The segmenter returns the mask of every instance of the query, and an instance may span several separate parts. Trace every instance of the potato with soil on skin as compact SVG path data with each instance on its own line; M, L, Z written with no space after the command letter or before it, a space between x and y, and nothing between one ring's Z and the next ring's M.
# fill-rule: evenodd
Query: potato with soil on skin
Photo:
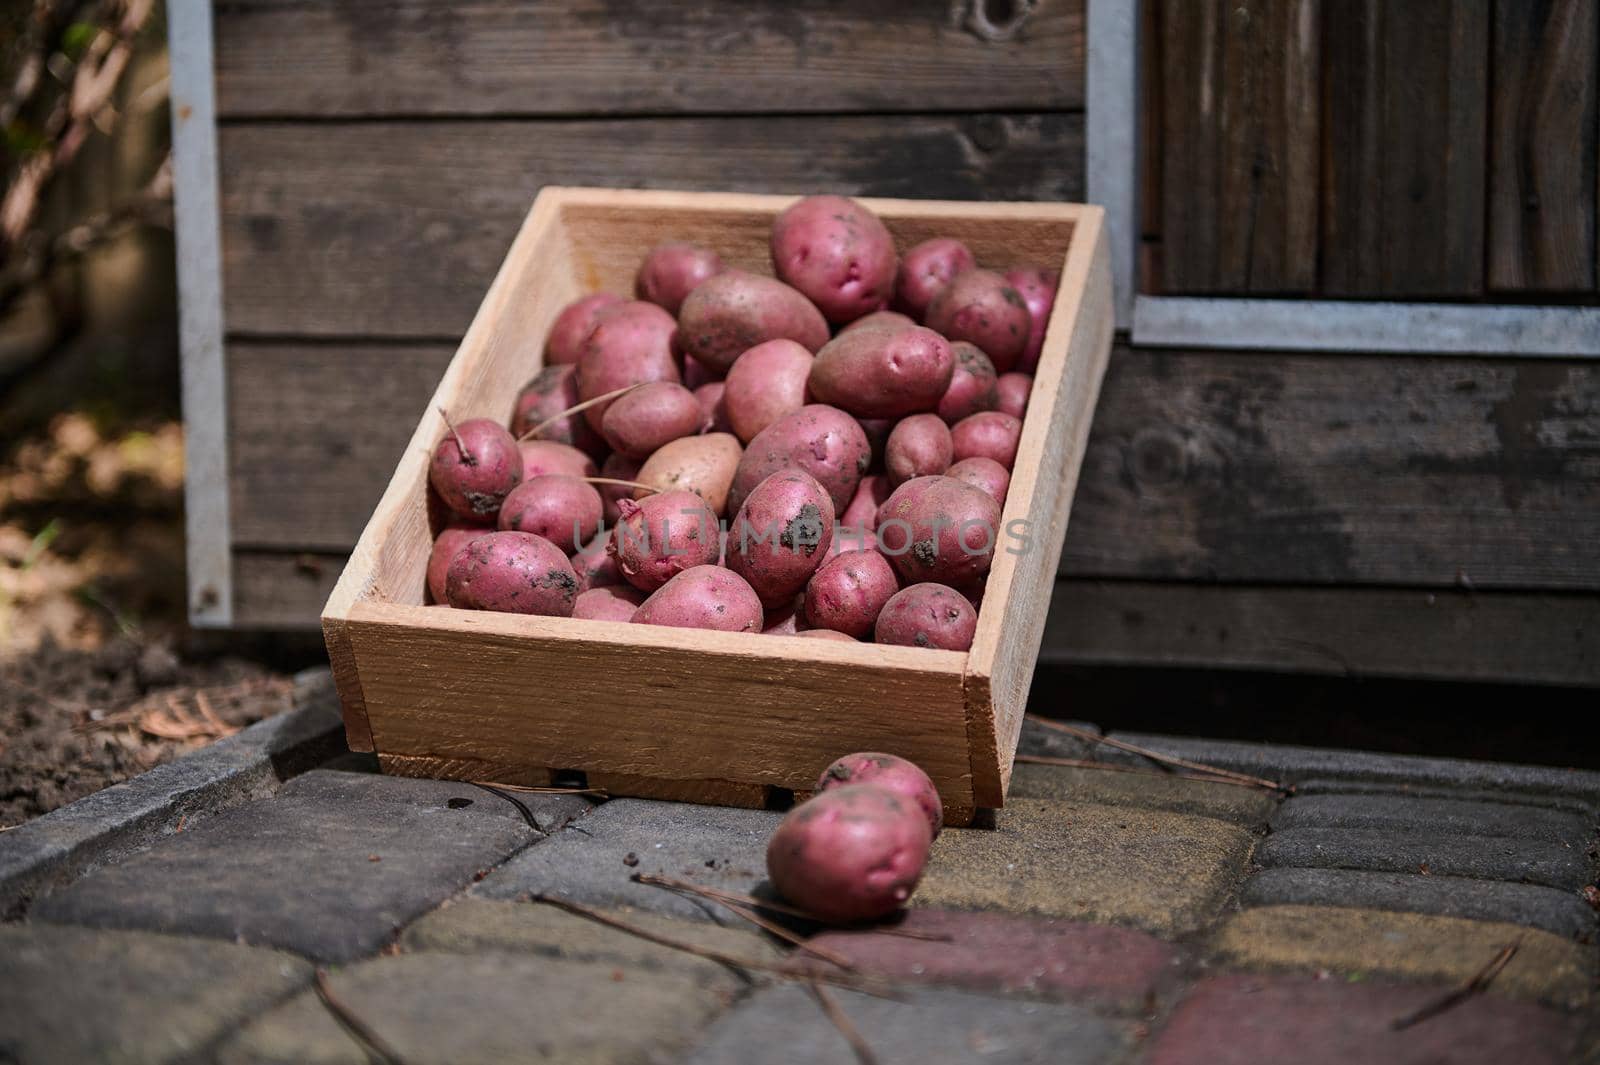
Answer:
M578 368L579 398L586 402L629 386L658 381L680 383L681 376L673 350L673 337L678 326L672 316L654 304L641 301L629 301L603 311L582 344ZM603 416L615 399L608 399L587 408L581 413L591 428L603 434Z
M699 565L680 572L649 596L632 616L633 623L640 624L706 629L729 632L760 633L763 621L762 606L754 590L737 574L716 565Z
M879 511L877 532L880 551L888 557L905 583L934 582L953 585L988 572L1000 533L1001 507L986 492L947 475L911 479L897 488Z
M548 365L576 364L579 360L583 342L602 313L624 303L622 297L609 293L601 292L582 297L567 306L557 315L546 340L544 362Z
M954 463L944 472L946 476L962 481L988 494L1003 508L1008 491L1010 474L1006 468L992 459L982 456L973 456Z
M639 501L625 498L618 501L620 520L613 529L608 549L616 558L620 572L628 583L647 592L654 592L675 576L693 567L716 564L721 551L720 524L716 515L699 496L687 491L672 491L650 495Z
M671 241L654 246L643 261L635 278L635 296L659 306L676 317L684 299L696 286L726 269L720 257L712 250L685 242Z
M933 411L951 383L956 358L947 340L931 329L913 326L901 329L873 329L842 333L818 351L807 383L810 394L820 403L829 404L860 418L899 418L910 414Z
M915 245L907 251L901 263L896 282L894 306L921 321L925 320L928 308L934 299L959 274L976 267L976 259L964 243L954 238L934 238Z
M807 401L807 382L815 356L792 340L777 339L755 346L739 356L726 375L723 400L730 425L741 441L748 442L769 425L780 418L804 407Z
M578 619L629 622L645 599L645 594L629 585L597 587L580 592L575 601L572 617Z
M1035 372L1060 280L1060 272L1036 267L1021 267L1005 271L1004 278L1023 298L1029 311L1031 324L1028 342L1014 367L1030 375Z
M754 588L766 608L775 608L792 601L826 557L833 533L835 509L827 491L817 480L801 470L785 470L768 477L749 493L728 529L726 565Z
M921 324L899 311L883 310L867 315L852 322L842 328L840 333L869 328L901 328Z
M918 583L901 590L885 604L876 621L875 638L877 643L961 651L969 650L975 634L977 614L971 602L953 588L937 583Z
M846 528L870 531L875 530L878 510L892 492L893 488L887 475L872 474L862 478L855 494L846 508L838 517L838 524Z
M727 412L725 401L726 385L724 381L712 381L705 383L694 389L694 396L702 408L708 433L733 433L732 425Z
M700 284L684 301L679 313L679 346L713 373L724 375L742 353L759 344L775 339L791 339L813 353L829 340L829 328L821 313L804 295L779 280L730 269Z
M956 362L950 385L938 402L937 413L948 424L953 424L974 413L996 409L1000 402L997 376L993 365L988 358L976 345L963 341L951 343Z
M886 445L885 460L890 485L897 486L915 477L935 475L945 472L952 460L952 443L950 429L938 414L919 414L903 419L895 426Z
M766 855L768 875L781 897L824 922L853 923L882 918L900 908L911 896L925 867L931 842L928 822L920 809L891 790L867 785L851 785L825 791L789 811L769 841Z
M828 491L836 512L847 506L872 459L865 431L857 421L839 409L821 404L811 404L774 422L750 441L740 460L728 501L729 511L736 513L750 492L763 480L782 469L800 469L815 478Z
M652 382L629 391L611 403L602 419L602 434L615 452L640 461L671 441L698 434L704 427L706 421L703 409L692 393L680 384L668 382Z
M446 604L446 578L449 565L461 548L476 537L495 531L493 527L464 524L451 524L442 529L435 539L431 549L426 572L426 586L431 603Z
M655 451L638 470L632 479L659 491L687 490L695 493L720 517L726 513L728 495L743 451L737 439L729 433L708 433L702 436L687 437L672 441ZM651 490L640 488L632 492L635 501L644 498Z
M568 557L578 578L580 592L600 588L627 584L607 546L613 531L609 528L600 531L578 548Z
M630 484L597 483L596 487L602 497L604 521L614 526L620 519L619 501L633 496L636 489ZM605 461L600 470L599 476L611 481L635 481L642 467L640 462L618 454L611 454Z
M972 342L985 353L997 371L1003 373L1015 367L1026 348L1032 325L1026 301L999 273L974 268L959 274L942 290L929 307L925 324L951 340Z
M898 262L893 236L874 213L853 199L835 195L812 195L795 202L778 215L771 230L770 249L775 274L809 298L832 324L846 323L883 308L893 294Z
M557 365L546 367L523 387L516 399L509 432L520 441L532 428L560 415L578 403L577 371L575 365ZM540 429L536 440L570 445L590 456L603 456L606 450L605 442L588 424L580 413L563 416Z
M1034 379L1029 373L1011 372L1002 375L997 379L996 386L998 397L998 405L993 409L1019 419L1023 419L1030 400Z
M535 534L554 544L566 555L572 554L580 544L588 543L596 535L603 511L602 501L596 488L573 476L554 474L538 476L525 481L508 495L500 510L499 527L502 531L517 531Z
M447 508L466 519L487 522L493 521L505 496L523 479L523 461L515 440L504 427L488 419L475 418L452 425L447 422L444 434L434 450L430 464L429 482Z
M596 476L598 471L594 461L588 454L570 445L541 439L519 441L517 447L523 463L523 481L546 475L563 475L583 478Z
M470 540L456 555L447 569L446 598L451 607L562 617L571 616L578 592L578 579L566 555L557 546L534 534L514 531L494 531Z
M804 618L810 627L836 630L856 638L870 636L879 613L888 601L899 589L899 582L889 561L876 550L856 550L837 555L827 560L810 579L806 586L804 598Z
M942 800L930 777L912 761L884 752L856 752L837 759L821 774L814 790L818 793L853 784L886 788L914 804L928 820L932 837L936 839L942 828Z
M1022 423L1018 418L996 411L973 414L951 428L954 459L958 461L973 457L987 457L999 463L1009 471L1013 468L1022 430Z

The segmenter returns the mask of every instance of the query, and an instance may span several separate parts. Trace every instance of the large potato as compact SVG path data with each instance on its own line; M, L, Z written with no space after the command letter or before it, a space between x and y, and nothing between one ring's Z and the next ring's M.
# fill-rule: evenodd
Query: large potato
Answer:
M942 828L942 801L933 782L920 767L906 759L882 752L855 752L836 760L820 776L815 788L818 793L853 784L867 784L888 789L915 804L928 820L932 836L936 839Z
M461 548L447 568L446 597L451 607L552 616L571 616L578 592L578 579L566 555L547 540L533 534L514 531L496 531L474 538Z
M648 592L658 589L674 576L696 566L715 564L721 555L720 521L700 497L689 491L670 491L648 496L641 500L621 499L618 503L620 520L613 530L607 549L615 556L622 576L633 586Z
M774 422L751 440L740 460L728 501L729 510L736 513L749 493L771 474L790 468L802 470L817 480L827 491L837 513L848 505L871 460L869 443L860 423L841 410L821 404L811 404Z
M877 919L893 913L911 897L926 863L931 841L930 825L918 806L889 789L863 785L849 785L822 792L791 810L769 840L766 856L768 875L782 898L824 922L851 923Z
M999 274L988 270L974 269L958 274L935 298L928 308L926 324L952 341L967 341L976 345L986 354L997 371L1003 373L1014 368L1027 348L1032 324L1027 304L1022 295Z
M699 284L724 270L721 258L709 249L682 242L665 242L654 247L646 256L636 276L635 291L637 298L656 304L676 317L684 298Z
M829 334L827 323L818 309L804 295L779 280L730 269L700 284L684 301L679 314L679 344L687 354L716 374L725 374L742 353L759 344L776 339L790 339L813 352L827 342Z
M876 533L880 550L889 557L902 578L909 583L932 581L954 585L988 572L1000 534L1001 507L988 493L960 480L944 476L918 477L899 486L880 509Z
M876 214L852 199L834 195L818 195L802 198L779 214L771 231L771 255L776 275L810 299L831 323L846 323L883 308L893 293L898 262L892 236Z
M510 427L511 434L520 439L533 428L555 418L541 429L536 439L575 447L591 456L602 457L606 449L605 443L583 418L582 412L556 417L579 403L579 395L576 365L552 365L546 367L523 387L516 400Z
M700 433L706 422L704 410L692 392L677 383L659 381L643 385L622 395L609 405L601 421L602 434L615 452L634 459L644 459L669 442Z
M631 301L603 311L582 344L578 370L579 398L588 401L629 386L656 381L679 383L681 379L677 361L673 353L673 338L677 325L672 316L654 304L641 301ZM593 430L601 433L604 413L615 400L610 399L586 408L582 415Z
M863 329L891 327L900 328L920 324L905 314L889 309L872 313L856 320L843 327L839 332L845 332Z
M625 302L620 296L602 292L583 297L566 306L557 317L546 340L544 362L549 365L576 364L580 358L582 344L602 313Z
M918 583L897 592L884 606L875 624L875 639L878 643L962 651L970 649L977 623L976 609L968 599L952 588L936 583Z
M833 629L857 638L869 636L883 607L900 587L891 563L876 550L855 550L836 555L825 562L812 576L806 585L803 607L805 620L812 627Z
M965 244L953 238L935 238L917 244L907 251L900 266L895 289L895 307L920 320L924 320L929 305L957 274L976 267L976 260Z
M748 442L774 421L803 407L807 401L807 382L814 359L811 352L791 339L776 339L755 346L740 355L726 375L723 402L729 424L741 441Z
M494 521L504 497L523 479L523 462L516 441L504 427L493 421L479 418L448 426L433 453L429 471L429 481L443 503L452 511L469 521Z
M930 329L914 326L899 329L887 328L843 332L817 352L808 382L809 393L819 402L829 404L860 418L898 418L910 414L934 410L951 383L956 358L947 339Z
M828 492L817 480L801 470L791 469L772 474L747 495L728 531L726 565L754 587L764 606L770 609L792 602L827 556L833 533L835 510Z
M650 456L632 479L660 491L686 490L695 493L720 517L726 513L728 496L742 453L738 440L729 433L709 433L702 436L680 438L666 444ZM649 489L635 489L633 494L636 501L649 494Z

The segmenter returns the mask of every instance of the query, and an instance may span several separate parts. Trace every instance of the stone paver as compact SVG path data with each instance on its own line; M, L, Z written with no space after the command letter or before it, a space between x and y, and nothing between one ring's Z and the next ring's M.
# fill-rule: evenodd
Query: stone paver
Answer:
M1511 999L1480 995L1467 1004L1398 1032L1390 1024L1438 998L1441 989L1401 985L1358 984L1301 977L1230 975L1207 980L1180 1004L1149 1050L1147 1065L1259 1065L1264 1062L1292 1062L1296 1065L1349 1065L1360 1062L1381 1062L1385 1065L1496 1065L1551 1065L1573 1061L1581 1026L1577 1018Z
M883 1065L938 1065L979 1062L989 1065L1082 1065L1117 1060L1127 1042L1122 1028L1077 1006L990 998L952 990L930 988L906 992L899 1001L838 989L830 991ZM850 1047L807 990L791 985L761 991L716 1022L696 1051L687 1059L690 1065L845 1065L856 1060Z
M1429 874L1531 883L1575 892L1594 880L1593 866L1583 850L1559 843L1498 837L1463 836L1379 829L1293 828L1273 833L1258 846L1254 861L1263 867L1335 868Z
M1592 819L1600 818L1600 804L1575 795L1548 793L1525 794L1509 790L1490 791L1398 780L1392 781L1368 781L1337 778L1310 777L1296 782L1296 795L1301 797L1317 795L1350 794L1404 796L1532 806L1543 809L1559 810Z
M1295 828L1426 832L1431 834L1494 837L1547 842L1571 847L1579 854L1594 840L1596 824L1592 819L1563 811L1520 804L1507 804L1380 794L1327 794L1290 798L1273 820L1274 831Z
M1256 829L1264 829L1278 801L1261 790L1183 778L1024 763L1014 766L1009 797L1093 803L1169 811L1235 822Z
M1175 976L1178 958L1172 947L1151 936L1134 930L1048 918L1017 917L1004 914L914 909L891 931L855 930L829 931L812 938L811 943L848 959L859 971L905 981L948 984L983 991L1020 994L1055 999L1086 1000L1128 1010L1144 1009L1160 987ZM827 962L798 952L793 963L805 972L832 968ZM899 931L943 939L910 938Z
M154 1063L193 1059L241 1020L272 1006L310 981L312 968L305 962L280 952L199 939L130 932L103 932L54 925L0 925L0 1061L29 1063L52 1062Z
M288 780L279 791L279 797L311 800L331 805L353 802L388 802L416 808L444 807L451 809L476 808L477 812L525 822L531 816L540 833L552 833L589 812L596 804L581 796L518 792L502 789L497 793L466 783L317 769Z
M741 919L719 906L657 887L630 882L633 873L654 873L739 892L750 892L765 880L765 847L782 816L775 812L619 798L609 802L539 846L518 856L474 888L475 895L493 899L511 899L534 894L547 894L595 906L626 907L741 926Z
M1329 869L1275 869L1266 869L1252 877L1241 890L1241 901L1252 906L1288 904L1356 907L1506 922L1541 929L1568 939L1592 943L1596 929L1596 914L1577 893L1529 884L1518 884L1450 877Z
M1493 981L1491 992L1539 1000L1567 1008L1579 1008L1589 1001L1596 975L1596 951L1551 934L1504 923L1329 906L1273 906L1244 911L1226 922L1212 942L1216 957L1227 964L1256 968L1292 968L1329 971L1345 978L1385 977L1459 985L1474 977L1508 943L1519 942L1518 950Z
M631 973L611 964L560 962L532 955L427 952L379 958L331 973L330 984L336 999L376 1032L409 1065L502 1065L506 1062L547 1061L573 1065L670 1061L727 1002L724 995L695 981L648 973ZM276 1063L300 1065L366 1065L368 1056L309 990L245 1028L216 1055L221 1064Z
M913 905L969 909L998 908L1015 912L1135 925L1164 936L1182 935L1206 924L1241 877L1254 837L1237 825L1206 818L1120 806L1017 799L998 812L995 830L945 831L936 842L927 871L913 899Z

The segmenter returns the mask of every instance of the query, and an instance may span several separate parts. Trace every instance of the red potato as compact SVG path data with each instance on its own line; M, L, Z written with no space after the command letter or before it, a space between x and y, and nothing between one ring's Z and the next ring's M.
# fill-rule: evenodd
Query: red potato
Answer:
M669 442L651 455L639 469L633 479L658 491L687 490L699 496L719 518L726 513L728 496L742 452L737 439L729 433L709 433L702 436L687 437ZM633 490L632 497L637 501L649 494L650 488Z
M625 622L630 622L639 607L645 600L644 594L638 590L626 585L598 587L580 592L575 601L571 617L579 619Z
M905 588L890 599L878 616L875 627L875 638L877 643L965 651L969 649L975 634L977 614L973 604L953 588L938 583L918 583Z
M988 572L1000 533L1000 506L986 492L948 476L917 477L899 486L879 511L877 533L880 551L887 555L904 581L956 584Z
M611 535L611 529L603 529L576 550L569 559L578 578L580 592L603 587L617 586L626 584L614 557L607 548Z
M683 350L715 374L725 374L742 353L769 340L787 338L814 352L828 341L828 325L819 310L805 296L779 280L730 269L699 285L685 300L679 314L679 342Z
M951 430L937 414L921 414L911 416L900 421L891 433L885 448L885 461L890 485L897 486L915 477L943 474L952 460Z
M726 407L725 396L726 385L724 381L709 381L694 389L694 395L702 410L708 432L719 433L732 433L733 431Z
M434 540L426 572L426 585L431 603L442 604L446 602L446 578L449 565L461 548L473 539L494 530L490 527L462 524L453 524L445 527Z
M575 477L564 475L542 475L525 481L509 494L499 510L499 529L533 533L556 545L566 555L572 554L580 544L588 543L596 535L603 511L600 495L593 486Z
M452 511L470 520L493 521L504 498L523 478L523 462L515 440L504 427L489 419L471 419L447 428L435 450L430 464L429 481L445 505Z
M766 610L764 617L762 635L796 635L805 628L799 601L792 601L781 606Z
M547 365L575 364L579 361L583 342L596 323L600 314L623 303L621 296L602 292L583 297L565 307L553 323L546 341L544 360Z
M1028 342L1015 368L1031 375L1036 369L1050 315L1052 311L1060 279L1060 272L1036 267L1023 267L1010 270L1003 275L1006 281L1022 295L1029 311L1031 323Z
M656 304L676 317L684 299L699 284L726 269L715 251L687 243L673 241L657 245L646 256L636 276L635 291L637 298Z
M999 402L994 409L1021 420L1024 416L1031 396L1034 377L1028 373L1010 372L999 377L996 383Z
M803 198L782 211L774 222L769 246L776 276L808 297L831 323L846 323L883 308L893 293L898 260L892 235L876 215L857 201L837 195L816 195Z
M855 638L870 636L881 609L899 589L899 582L889 561L876 550L857 550L843 553L828 559L812 576L806 586L804 598L804 619L810 627L838 630Z
M861 418L899 418L909 414L934 410L951 383L956 359L946 339L930 329L914 326L897 330L885 328L841 333L818 352L808 380L809 393L818 400Z
M719 519L698 495L687 491L671 491L648 496L642 500L622 499L618 502L620 520L613 529L608 549L616 558L620 572L628 583L647 592L654 592L675 576L694 567L716 563L721 552Z
M856 784L825 791L789 811L769 841L766 855L768 874L779 894L791 904L826 922L851 923L882 918L903 906L915 889L927 861L931 838L927 820L918 807L889 789Z
M941 291L928 308L926 324L952 341L967 341L976 345L986 354L997 371L1006 373L1016 365L1027 346L1031 325L1027 304L1022 295L999 274L989 270L973 269L960 273Z
M828 560L853 551L878 551L876 532L856 526L846 526L841 523L836 523L828 552Z
M680 384L669 382L653 382L639 387L619 397L609 405L601 424L602 435L615 452L636 459L644 459L668 442L698 434L706 424L705 413L695 396Z
M794 341L780 338L757 345L740 355L728 371L723 399L729 423L741 441L748 442L769 425L786 415L803 408L807 401L807 382L814 359L810 351Z
M770 609L791 603L826 557L832 537L835 512L829 493L817 480L799 469L775 472L747 495L728 531L726 565L754 588L764 606Z
M956 362L950 385L938 402L937 413L947 424L953 424L975 412L997 409L1000 402L997 377L993 364L977 346L964 341L951 343Z
M673 350L673 336L678 326L671 315L656 305L641 301L629 301L603 311L583 342L578 367L579 398L587 402L629 386L656 381L680 383L681 377ZM582 412L591 429L603 433L603 416L615 399L600 401Z
M684 354L681 349L681 336L675 333L674 346L675 356L679 359L684 385L697 392L704 385L721 381L723 374L719 372L714 373L697 360Z
M973 457L988 457L999 463L1009 471L1013 467L1023 425L1018 418L996 411L973 414L951 428L954 458L958 461Z
M875 529L878 509L891 493L893 487L886 475L870 475L863 478L850 502L838 519L839 525L848 529L858 529L870 531Z
M583 478L597 476L598 470L593 459L586 453L570 445L542 439L518 441L517 448L522 459L524 482L538 476L551 475L564 475Z
M901 263L896 282L894 306L920 321L925 320L928 308L936 296L945 289L956 275L976 267L975 257L963 242L952 238L934 238L915 245L907 251Z
M794 635L802 637L856 643L857 640L843 633L826 629L807 629L798 632Z
M632 616L632 621L638 624L707 629L729 632L760 633L763 621L762 606L754 590L737 574L715 565L698 565L680 572L649 596Z
M561 415L579 402L576 366L572 365L555 365L546 367L523 388L517 397L510 428L512 435L520 439L528 434L529 430ZM572 446L591 456L602 456L607 447L599 435L587 423L580 412L563 416L543 427L535 439Z
M845 325L839 332L847 332L861 329L876 328L902 328L919 324L910 317L897 311L884 310L874 312Z
M862 427L856 420L837 408L813 403L772 423L749 442L739 463L728 501L728 509L736 514L751 490L772 474L790 468L805 471L825 487L837 512L847 506L871 460L869 443Z
M982 456L974 456L954 463L945 472L946 476L962 481L988 494L1003 508L1009 487L1010 473L1005 467L992 459Z
M571 616L578 592L578 579L566 555L549 541L530 533L511 531L496 531L474 538L460 550L447 568L446 597L451 607L562 617Z
M921 768L904 758L880 752L856 752L842 757L831 764L820 776L815 789L818 793L853 784L885 788L914 804L928 820L932 837L936 839L942 828L942 801L933 782Z
M600 483L596 485L602 499L604 520L614 526L620 519L618 504L621 499L633 497L635 490L631 485ZM600 470L600 477L613 481L636 481L642 463L618 454L612 454L605 461Z

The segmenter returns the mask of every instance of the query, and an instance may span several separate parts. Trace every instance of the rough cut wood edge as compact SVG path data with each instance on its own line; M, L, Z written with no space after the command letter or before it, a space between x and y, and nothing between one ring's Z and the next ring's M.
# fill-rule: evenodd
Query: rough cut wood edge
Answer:
M341 702L347 745L351 751L371 753L376 750L368 717L366 703L346 622L340 618L324 618L323 630L336 690Z
M381 772L394 775L418 778L483 782L521 787L551 787L554 778L550 770L544 768L492 763L487 761L463 758L444 758L432 756L419 756L378 752L378 759Z
M1048 610L1074 492L1086 450L1093 413L1108 360L1114 328L1110 257L1101 208L1085 207L1076 222L1041 356L1002 520L1003 530L1024 519L1032 543L1017 554L1003 547L997 551L985 591L985 604L969 655L965 685L975 801L982 807L1002 805Z

